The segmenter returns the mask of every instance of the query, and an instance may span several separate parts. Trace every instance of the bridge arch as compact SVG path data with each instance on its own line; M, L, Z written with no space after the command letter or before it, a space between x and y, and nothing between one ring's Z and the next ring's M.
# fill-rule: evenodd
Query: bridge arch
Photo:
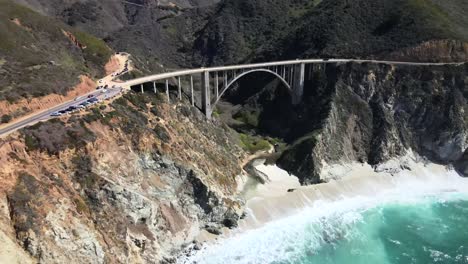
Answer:
M268 73L273 75L283 83L290 93L292 96L293 92L291 85L281 76L281 75L274 71L267 69L262 68L258 69L252 69L244 72L240 74L230 81L227 84L222 90L219 94L218 96L211 105L211 112L220 100L226 91L240 79L245 76L252 73L257 72L263 72Z

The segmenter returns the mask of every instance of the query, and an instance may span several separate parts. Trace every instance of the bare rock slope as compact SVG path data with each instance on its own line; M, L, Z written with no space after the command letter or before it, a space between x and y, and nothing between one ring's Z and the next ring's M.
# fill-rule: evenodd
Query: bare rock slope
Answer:
M229 129L221 125L207 122L198 110L184 104L168 105L153 95L139 95L129 94L105 107L95 108L84 116L52 120L26 129L0 142L0 174L2 183L0 201L3 206L0 218L2 231L9 238L1 243L0 248L8 248L13 240L24 249L13 251L20 255L25 252L37 263L150 263L170 261L183 247L191 244L195 236L203 229L215 230L225 225L234 226L240 216L241 202L236 198L237 188L236 177L242 173L239 163L243 155Z

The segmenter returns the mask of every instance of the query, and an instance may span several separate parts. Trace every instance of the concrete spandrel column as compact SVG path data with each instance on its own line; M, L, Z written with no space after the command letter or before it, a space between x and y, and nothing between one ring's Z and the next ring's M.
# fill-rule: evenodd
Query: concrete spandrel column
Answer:
M179 100L182 100L182 92L181 79L182 78L178 77L178 92Z
M166 94L168 102L169 103L170 103L170 99L169 88L169 82L166 78L165 82Z
M225 90L228 84L228 76L226 70L224 73L224 86L222 90L222 92Z
M219 75L217 71L216 73L216 78L215 87L215 91L216 101L219 97Z
M194 100L194 84L193 77L194 76L190 75L190 88L191 92L190 90L191 94L191 105L193 106L195 105Z
M156 82L153 82L153 89L155 94L157 94Z
M211 119L211 111L210 92L210 78L209 73L210 72L206 71L201 73L202 87L201 86L202 96L202 109L207 118L207 119Z
M144 93L144 88L143 84L140 85L141 93Z

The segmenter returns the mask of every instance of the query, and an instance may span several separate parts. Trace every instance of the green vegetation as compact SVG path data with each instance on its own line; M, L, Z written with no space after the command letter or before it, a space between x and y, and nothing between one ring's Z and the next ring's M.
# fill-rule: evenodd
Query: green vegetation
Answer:
M259 118L260 112L256 111L245 110L241 110L233 116L236 120L248 125L249 125L252 127L258 127Z
M222 113L216 106L212 113L212 116L216 118L218 118Z
M416 11L421 13L426 16L427 16L427 18L434 20L431 22L442 22L440 21L448 22L449 19L449 15L436 4L433 1L429 0L409 0L407 3L408 7L413 11Z
M112 54L112 50L106 45L104 41L95 37L91 35L77 30L73 30L73 35L77 38L78 42L84 46L85 59L99 65L104 65L109 59Z
M77 198L76 198L75 197L74 202L78 213L82 214L88 212L88 208L86 203L81 199Z
M107 108L106 105L100 105L99 107L95 107L91 109L90 113L89 113L83 117L82 121L86 123L89 123L94 122L100 120L103 124L110 125L111 125L111 120L117 116L117 111L102 112Z
M56 20L42 15L28 8L15 3L10 0L0 0L0 58L2 62L0 84L0 100L6 100L14 102L22 98L28 98L42 96L53 93L63 94L79 82L79 75L88 75L92 77L102 76L103 72L103 66L108 60L112 52L103 41L74 29ZM63 32L70 32L74 34L78 42L85 46L85 49L79 49Z
M293 147L303 143L304 141L308 141L313 142L314 145L317 142L318 138L320 135L322 130L321 129L317 129L299 138L293 143L291 147Z
M51 155L55 155L64 150L76 148L83 146L89 142L95 141L96 137L84 124L84 122L76 122L71 118L71 124L67 125L58 119L54 119L34 125L30 127L22 129L21 131L24 136L25 143L28 151L37 151L35 150L45 151Z
M38 142L35 137L29 134L26 134L25 137L25 144L27 148L28 151L33 151L39 148L39 146Z
M241 146L244 150L248 151L251 153L253 153L270 149L271 145L268 141L262 138L245 134L241 133L239 135Z
M158 137L162 142L168 142L170 139L170 137L166 129L162 126L158 124L154 129L154 131Z
M13 118L9 115L3 115L0 120L0 123L7 123L11 121L12 119Z
M99 181L100 178L96 173L92 172L92 162L90 158L88 156L84 155L79 155L75 157L74 157L72 161L75 166L75 174L74 176L79 183L80 183L83 188L91 188L95 186Z
M464 0L381 0L377 1L359 0L352 1L342 0L325 1L311 0L258 1L254 0L226 0L210 21L209 25L202 30L195 46L201 57L206 58L206 63L237 63L252 60L267 61L305 57L359 57L382 56L409 47L417 46L426 41L443 39L468 41L468 6ZM220 33L224 38L216 38Z
M44 186L33 176L23 171L20 174L12 193L8 194L8 200L11 207L10 215L14 223L14 228L18 235L20 235L24 232L27 232L31 229L37 232L39 228L37 224L39 216L37 212L31 208L41 205L41 198L48 193L48 189Z

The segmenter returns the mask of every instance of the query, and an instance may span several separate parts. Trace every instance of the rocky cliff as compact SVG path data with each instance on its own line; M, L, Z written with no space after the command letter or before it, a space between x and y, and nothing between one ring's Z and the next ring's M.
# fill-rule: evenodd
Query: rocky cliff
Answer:
M0 250L1 257L8 257L19 264L29 261L36 263L142 263L171 262L182 247L191 244L197 234L204 228L213 232L221 227L234 227L240 215L241 203L236 197L237 189L236 179L242 172L239 162L244 155L231 131L222 124L207 122L199 110L184 104L167 104L153 95L138 95L130 93L110 104L97 107L90 112L68 118L56 119L25 129L0 142L0 172L2 184L0 199L2 207L0 218L1 242L0 248L11 249L4 252Z
M459 166L461 172L465 171L466 160L463 156L468 147L468 92L467 65L451 66L393 66L381 64L358 64L351 63L335 65L316 65L310 71L310 77L307 81L303 101L299 106L290 106L284 109L287 113L282 115L284 120L288 120L290 129L283 132L283 136L293 143L282 155L278 161L279 165L298 176L303 184L317 183L341 175L334 175L325 169L331 165L342 164L357 161L377 165L394 157L402 156L411 150L426 159L435 163ZM265 108L261 116L266 120L271 116ZM271 131L273 127L263 126L264 131Z

